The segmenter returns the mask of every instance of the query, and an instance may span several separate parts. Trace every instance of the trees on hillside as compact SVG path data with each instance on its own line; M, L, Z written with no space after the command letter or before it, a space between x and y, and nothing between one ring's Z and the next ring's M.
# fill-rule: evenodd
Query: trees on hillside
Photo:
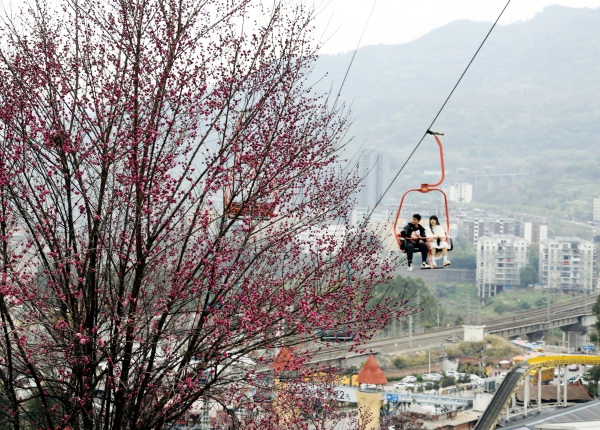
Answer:
M63 0L55 10L39 1L4 19L0 57L0 330L0 420L3 428L158 429L217 404L234 428L304 428L301 411L313 411L316 385L307 388L304 376L317 374L305 365L316 351L314 332L318 329L352 326L354 341L346 349L354 349L375 330L404 313L403 302L392 292L373 301L374 287L389 277L391 261L379 261L379 243L359 229L349 230L348 207L359 178L341 168L340 151L348 124L347 112L311 90L307 75L316 56L310 33L314 11L299 2L276 2L266 11L255 0L120 0ZM275 403L253 393L275 389L271 377L287 383ZM273 375L273 360L285 345L294 357ZM323 378L317 378L323 391L329 387Z

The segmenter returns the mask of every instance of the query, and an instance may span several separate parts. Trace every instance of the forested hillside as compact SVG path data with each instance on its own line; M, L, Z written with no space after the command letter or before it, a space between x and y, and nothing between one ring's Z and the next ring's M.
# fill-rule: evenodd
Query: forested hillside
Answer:
M550 212L591 213L591 197L597 197L600 174L598 163L600 120L600 31L600 10L570 8L555 6L546 9L531 21L496 27L489 37L432 128L446 132L444 139L448 182L466 180L465 175L510 172L531 173L515 184L493 191L492 195L478 195L479 199ZM392 160L392 172L400 168L431 123L491 27L489 23L459 21L434 31L411 43L392 46L374 46L358 49L341 92L341 100L351 103L354 122L349 157L360 147L373 147L389 155ZM321 57L314 73L318 77L328 74L322 85L331 85L337 91L351 62L352 52L342 55ZM437 165L423 161L434 154L435 144L425 140L406 167L407 173L417 173ZM457 172L458 168L467 173L461 176Z

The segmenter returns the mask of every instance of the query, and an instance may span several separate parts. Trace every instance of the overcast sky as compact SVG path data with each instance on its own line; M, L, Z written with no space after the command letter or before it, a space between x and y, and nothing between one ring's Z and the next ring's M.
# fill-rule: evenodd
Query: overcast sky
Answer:
M405 43L418 38L434 29L460 19L466 19L482 22L494 22L506 4L508 0L321 0L318 23L318 34L323 34L324 47L321 54L331 54L355 50L364 29L364 33L360 46L380 44L396 44ZM600 0L511 0L498 25L528 20L532 18L545 7L551 5L560 5L574 7L600 8Z

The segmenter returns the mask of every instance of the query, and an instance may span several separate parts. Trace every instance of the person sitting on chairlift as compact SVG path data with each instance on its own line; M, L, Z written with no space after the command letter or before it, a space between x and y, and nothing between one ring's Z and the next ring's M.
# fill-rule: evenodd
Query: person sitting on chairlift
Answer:
M404 247L407 257L409 271L413 270L413 264L412 262L415 249L421 253L422 259L421 267L428 267L427 262L428 247L425 239L426 235L424 227L420 225L421 216L418 214L414 214L411 222L406 225L401 231L400 233L404 240Z
M429 246L431 250L431 267L437 267L436 259L441 255L443 258L443 267L451 264L448 258L448 252L449 246L446 239L447 237L445 230L440 224L437 215L432 215L429 220L429 225L426 229L426 235L429 240Z

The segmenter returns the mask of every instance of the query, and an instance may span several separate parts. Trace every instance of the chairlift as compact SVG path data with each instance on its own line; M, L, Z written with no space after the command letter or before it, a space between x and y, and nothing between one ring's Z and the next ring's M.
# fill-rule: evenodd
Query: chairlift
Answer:
M439 187L445 179L445 170L443 150L443 146L439 136L443 136L445 133L428 130L426 134L433 135L438 145L439 149L441 168L441 178L436 184L429 184L425 183L421 184L419 188L412 188L407 190L402 197L399 205L394 223L393 231L399 248L402 253L405 253L405 238L400 235L399 222L404 202L406 197L409 193L418 192L424 194L434 191L442 194L444 203L445 213L446 229L445 227L446 240L449 246L448 251L452 251L453 247L452 241L449 235L450 229L450 220L449 215L448 200L445 192ZM432 250L429 238L425 238L428 248L428 254L430 265L422 268L430 269L434 267L431 264ZM439 266L439 268L443 268L443 266Z

